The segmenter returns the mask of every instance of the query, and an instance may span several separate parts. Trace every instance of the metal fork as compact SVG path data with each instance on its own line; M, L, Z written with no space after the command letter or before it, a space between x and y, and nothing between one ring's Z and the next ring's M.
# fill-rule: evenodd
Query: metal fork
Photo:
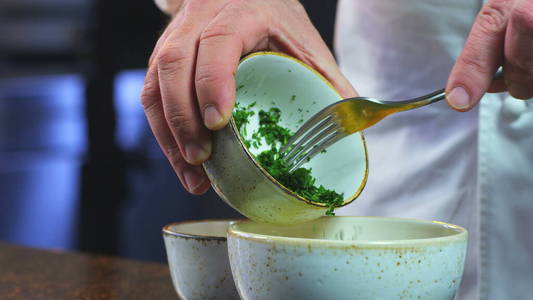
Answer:
M280 150L281 156L290 166L290 171L295 170L321 152L342 139L354 133L367 128L375 124L390 114L413 109L437 102L445 98L445 91L442 89L417 98L401 101L386 101L365 97L357 97L341 100L328 106L314 115L307 121L299 129ZM501 68L494 74L494 81L503 77L503 71Z

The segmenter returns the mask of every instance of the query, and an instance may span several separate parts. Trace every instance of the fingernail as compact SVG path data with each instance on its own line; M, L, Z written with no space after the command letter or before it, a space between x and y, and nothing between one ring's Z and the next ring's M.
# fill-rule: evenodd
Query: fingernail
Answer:
M201 163L208 159L210 155L211 150L211 146L210 143L206 143L203 147L195 143L189 143L185 145L185 158L188 163L192 164L196 164Z
M205 176L198 171L193 168L186 168L183 172L183 176L185 183L186 188L189 192L193 192L197 189L204 183L206 179Z
M204 123L207 128L212 129L217 129L220 127L224 120L223 118L217 109L214 105L208 105L204 110Z
M523 85L517 84L512 82L508 84L508 88L509 92L513 97L518 99L527 100L533 96L529 89Z
M469 107L470 103L469 96L467 92L464 88L460 87L456 87L447 95L448 103L449 101L450 105L457 109L464 109Z

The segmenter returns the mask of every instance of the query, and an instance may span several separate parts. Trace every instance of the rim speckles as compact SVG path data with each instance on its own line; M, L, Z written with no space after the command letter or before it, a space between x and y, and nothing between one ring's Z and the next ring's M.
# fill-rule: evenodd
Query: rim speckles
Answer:
M228 225L236 221L242 221L244 220L230 219L206 219L202 220L194 220L178 222L175 222L165 225L162 230L162 234L165 236L169 236L175 238L191 239L198 240L225 241L227 240L227 236L220 236L205 234L195 234L173 230L172 227L181 225L190 224L210 223L215 222L227 222Z

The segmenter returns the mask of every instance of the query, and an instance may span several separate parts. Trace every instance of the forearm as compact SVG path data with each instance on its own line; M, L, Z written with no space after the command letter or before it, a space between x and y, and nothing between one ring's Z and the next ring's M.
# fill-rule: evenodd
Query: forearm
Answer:
M154 0L155 3L158 7L160 9L165 13L168 15L173 15L178 9L183 1L184 0Z

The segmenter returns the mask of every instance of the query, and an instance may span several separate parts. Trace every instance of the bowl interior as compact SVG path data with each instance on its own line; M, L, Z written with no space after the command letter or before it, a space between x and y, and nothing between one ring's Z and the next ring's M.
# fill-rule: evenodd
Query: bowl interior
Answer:
M250 237L264 238L269 237L306 239L336 241L356 241L368 243L391 243L396 241L417 240L438 239L455 237L467 233L464 229L458 226L434 221L427 221L408 219L392 218L370 217L324 217L305 223L287 226L283 226L271 224L266 224L249 221L238 222L231 225L230 230L232 232L246 235Z
M189 237L205 237L226 238L227 232L228 227L231 221L225 220L204 220L200 221L196 221L177 223L169 224L163 228L164 233L173 235Z
M242 106L247 106L255 102L255 106L251 108L257 115L260 110L268 110L274 106L282 111L280 124L294 132L309 118L324 107L341 99L339 95L331 85L319 74L303 63L289 57L274 53L258 53L245 58L239 65L236 77L237 94L236 101ZM317 184L344 194L345 203L349 202L359 195L366 181L367 167L366 146L362 134L356 133L342 140L329 148L326 153L320 154L302 166L312 169L312 174L317 180ZM258 118L254 117L247 126L246 139L250 139L252 134L258 127ZM269 148L264 144L258 148L251 147L247 150L256 155Z

